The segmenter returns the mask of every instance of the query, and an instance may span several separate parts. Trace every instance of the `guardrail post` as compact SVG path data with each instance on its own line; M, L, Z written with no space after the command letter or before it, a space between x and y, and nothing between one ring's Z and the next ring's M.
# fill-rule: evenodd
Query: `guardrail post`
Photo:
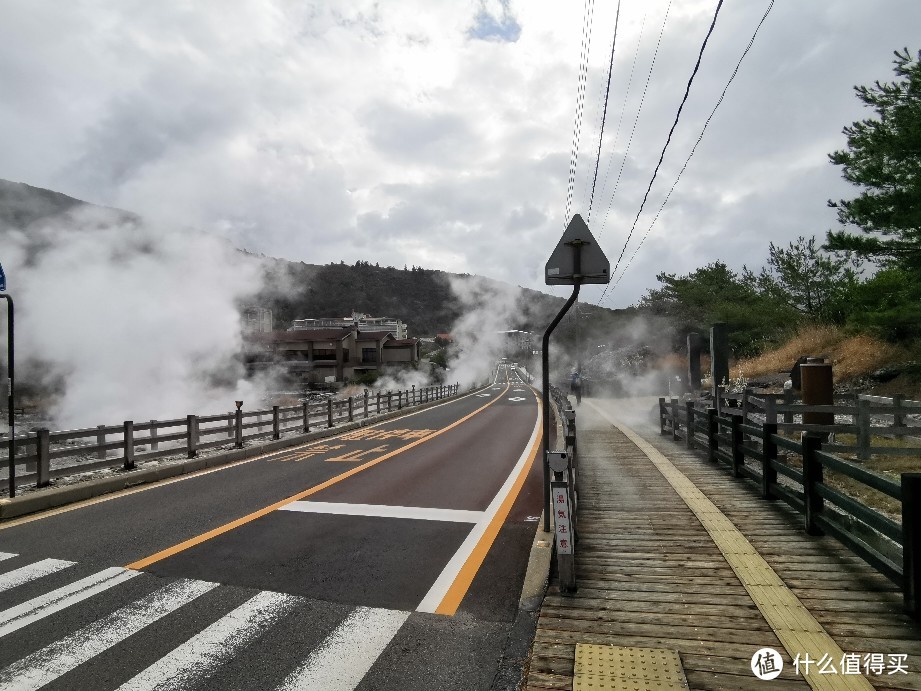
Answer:
M717 456L718 442L719 422L716 408L707 408L707 425L708 447L708 457L711 462L717 462L718 458Z
M332 428L334 426L333 411L333 402L332 398L327 398L327 418L328 428Z
M765 421L769 424L777 424L776 397L772 394L764 394L765 412Z
M777 446L772 437L777 434L777 427L776 423L765 423L762 427L762 445L763 457L762 461L761 494L761 499L774 500L777 498L771 492L771 485L777 483L777 471L773 464L777 459L778 453Z
M902 403L904 398L903 394L892 394L893 416L893 426L900 429L904 424L904 417L902 411ZM895 436L896 439L900 439L904 438L904 434L896 431Z
M106 435L104 431L105 425L100 425L96 428L99 430L97 434L97 446L103 447L106 443ZM104 460L107 456L107 452L105 448L100 448L97 453L97 459Z
M150 429L149 434L150 442L150 449L154 451L158 450L158 445L157 436L158 434L156 425L157 421L152 419L150 422Z
M273 419L273 439L277 441L280 437L280 408L278 405L274 405L272 409Z
M133 421L124 421L124 438L123 443L124 463L124 467L127 471L135 467L134 445L134 436Z
M694 402L690 400L685 402L686 422L686 446L689 450L694 448L695 422L695 415Z
M237 409L235 413L235 448L243 448L243 436L242 413L242 409Z
M792 406L794 402L794 393L792 389L784 389L784 406ZM784 423L790 424L794 422L794 414L792 410L785 410L783 417Z
M666 433L665 426L666 414L665 397L659 397L659 406L660 428L660 435L664 436Z
M45 487L49 485L50 479L50 430L41 427L37 432L37 474L36 487Z
M870 435L871 417L869 409L870 407L870 401L863 399L857 399L857 450L856 455L858 460L870 460Z
M821 447L822 439L818 436L814 436L807 433L803 435L802 444L804 507L805 518L804 525L806 533L812 535L820 535L824 534L814 518L823 511L824 501L817 491L817 486L823 482L823 468L820 462L816 459L815 454Z
M363 411L364 417L366 420L369 416L369 391L366 389L364 392L364 400Z
M731 418L731 449L732 463L731 468L733 477L737 478L741 477L740 469L744 464L744 454L743 447L742 418L734 414Z
M354 422L354 410L353 397L349 395L348 402L348 418L349 422Z
M906 612L915 619L921 619L921 473L902 473L901 478L902 501L903 561L903 593Z
M199 438L198 421L198 417L195 415L187 415L187 436L188 458L194 458L197 454L197 450Z
M679 430L680 426L679 421L678 410L679 410L677 397L672 397L670 402L672 419L672 437L673 441L679 441Z

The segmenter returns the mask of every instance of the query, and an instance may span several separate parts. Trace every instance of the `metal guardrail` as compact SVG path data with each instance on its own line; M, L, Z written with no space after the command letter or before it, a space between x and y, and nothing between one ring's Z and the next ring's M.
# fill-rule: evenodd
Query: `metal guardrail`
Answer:
M804 433L799 441L783 436L777 421L751 425L739 414L720 413L714 408L702 408L696 402L659 398L660 432L686 444L689 449L704 449L710 462L725 464L735 478L747 478L759 485L761 497L766 500L782 500L804 516L804 531L813 535L830 534L903 590L905 610L914 618L921 618L921 473L901 473L899 481L873 471L856 462L842 458L822 448L821 432L811 431ZM881 493L899 506L901 523L875 508L842 490L842 477L864 489Z
M231 412L204 416L190 415L183 419L142 422L126 421L122 424L75 430L55 431L44 429L25 435L17 434L16 483L34 483L39 487L47 486L52 478L109 467L121 466L126 470L134 469L135 463L185 453L189 459L206 449L232 444L242 449L244 441L267 438L278 439L285 433L305 433L342 424L456 395L460 385L454 384L375 393L365 390L363 395L312 403L306 401L296 406L274 406L269 409ZM0 490L9 488L8 477L0 480ZM8 465L8 454L2 454L0 460L3 466ZM63 459L74 461L54 463Z

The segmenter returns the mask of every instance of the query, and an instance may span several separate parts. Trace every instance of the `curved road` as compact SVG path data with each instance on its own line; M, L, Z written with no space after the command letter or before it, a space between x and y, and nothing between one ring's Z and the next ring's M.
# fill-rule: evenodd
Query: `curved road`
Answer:
M540 510L540 414L536 394L510 369L500 366L491 387L419 412L295 448L0 525L0 689L153 689L464 689L512 688L530 633L518 610L518 597Z

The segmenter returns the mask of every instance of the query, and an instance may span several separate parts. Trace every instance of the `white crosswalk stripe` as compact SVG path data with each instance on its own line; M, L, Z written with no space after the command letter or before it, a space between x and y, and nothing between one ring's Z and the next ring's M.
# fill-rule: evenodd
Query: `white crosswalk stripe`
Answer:
M244 647L261 634L296 603L298 597L262 591L171 652L120 687L120 691L145 691L149 690L166 691L189 688L192 680L209 676L222 664L232 658L236 651Z
M220 585L216 583L181 579L171 583L100 618L78 630L36 650L0 670L0 691L27 691L43 687L169 615L180 617L176 622L200 617L202 608L184 615L176 611ZM209 624L203 621L191 639L186 632L176 647L117 688L121 691L159 690L168 691L193 688L214 675L305 601L303 597L261 590L228 613ZM411 614L404 611L356 607L312 650L306 650L279 687L279 691L315 690L332 691L354 691ZM154 578L148 574L113 566L0 611L0 639L41 620L53 621L53 615L113 589L137 577ZM67 561L45 559L9 572L7 583L24 583L75 564Z
M142 629L217 586L213 583L180 579L151 594L24 658L0 671L0 691L27 691L40 688Z
M280 687L280 691L352 691L361 681L409 616L408 612L360 607L351 613L309 657L305 664L289 676Z
M0 575L0 592L4 591L23 584L35 579L74 565L75 562L53 559L46 559L33 563Z
M32 623L137 576L140 572L127 570L123 568L114 567L104 570L46 594L0 612L0 638Z

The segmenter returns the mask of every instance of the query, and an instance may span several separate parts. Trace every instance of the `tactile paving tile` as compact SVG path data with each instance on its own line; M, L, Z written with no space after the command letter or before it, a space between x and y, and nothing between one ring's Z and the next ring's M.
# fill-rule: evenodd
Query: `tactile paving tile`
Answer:
M688 687L679 655L676 650L580 644L576 645L573 691L685 691Z

